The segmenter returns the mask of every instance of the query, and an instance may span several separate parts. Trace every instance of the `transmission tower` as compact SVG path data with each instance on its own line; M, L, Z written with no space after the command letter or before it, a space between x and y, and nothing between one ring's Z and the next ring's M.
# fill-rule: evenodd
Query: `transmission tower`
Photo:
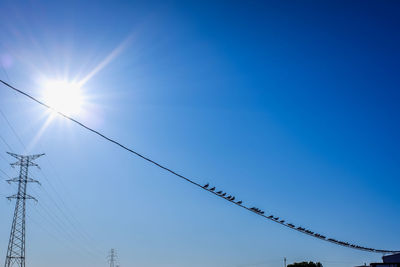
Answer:
M40 167L32 161L45 154L30 155L28 156L18 155L13 153L7 152L11 156L15 157L18 161L10 165L13 167L20 166L20 176L6 181L9 183L14 182L18 183L18 193L8 197L9 200L16 199L16 202L13 219L7 253L5 263L5 267L17 266L18 267L25 267L25 227L26 205L26 200L32 199L36 201L35 198L27 194L27 183L34 182L41 184L28 176L28 167L33 166Z
M111 249L109 254L108 256L110 267L117 267L120 265L116 265L117 261L117 257L116 253L114 249Z

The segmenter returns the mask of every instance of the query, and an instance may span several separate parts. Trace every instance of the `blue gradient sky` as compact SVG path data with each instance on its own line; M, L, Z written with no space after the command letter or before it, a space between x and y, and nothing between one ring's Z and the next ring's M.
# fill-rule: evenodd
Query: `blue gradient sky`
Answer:
M111 54L113 58L86 83L84 89L90 103L77 118L152 158L201 183L211 183L248 203L318 232L361 245L386 249L399 249L400 227L399 165L400 155L399 101L400 37L399 4L394 1L215 1L196 3L173 1L0 1L0 37L1 79L40 97L40 77L82 79ZM4 119L0 117L0 134L16 153L47 153L46 157L38 159L43 171L32 170L32 175L43 182L42 188L32 184L30 191L40 202L28 204L27 267L72 266L107 266L106 252L113 247L118 251L121 266L166 267L195 267L282 266L284 256L289 262L307 260L321 261L327 267L356 265L379 260L380 255L346 249L308 237L262 219L197 189L102 140L59 117L43 128L48 115L46 110L1 86L0 91L0 107L28 149L24 149ZM3 198L14 192L15 187L0 182L0 259L5 255L14 206ZM12 177L17 171L7 166L6 145L0 141L0 168ZM8 178L0 172L1 179Z

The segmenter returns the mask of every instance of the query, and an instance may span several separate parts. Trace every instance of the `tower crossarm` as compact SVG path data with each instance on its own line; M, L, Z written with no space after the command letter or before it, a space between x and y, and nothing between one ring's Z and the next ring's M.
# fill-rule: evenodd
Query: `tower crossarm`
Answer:
M15 194L13 195L12 195L6 198L9 200L13 199L17 199L30 200L33 200L37 202L37 199L34 197L27 194L23 195Z
M24 181L20 178L22 177L15 177L15 178L7 180L5 181L10 184L12 182L17 182ZM35 183L39 184L40 185L42 184L38 181L34 179L28 177L26 180L26 182Z
M9 164L13 167L18 166L31 166L38 167L40 169L39 165L26 159L20 159L22 160Z
M46 154L42 153L43 154L27 155L29 156L19 155L11 152L7 152L7 153L15 158L20 160L24 158L25 159L34 160Z

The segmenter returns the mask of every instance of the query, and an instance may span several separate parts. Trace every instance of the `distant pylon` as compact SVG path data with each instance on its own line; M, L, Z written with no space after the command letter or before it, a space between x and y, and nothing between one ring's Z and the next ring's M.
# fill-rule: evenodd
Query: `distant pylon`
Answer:
M108 256L110 267L115 267L119 265L116 265L117 260L117 256L115 250L113 249L111 249L109 254Z
M18 183L18 193L8 197L9 200L16 199L16 202L13 219L7 253L5 263L5 267L17 266L18 267L25 267L25 227L26 205L26 200L32 199L36 200L35 198L27 194L27 183L32 182L40 183L37 181L28 177L28 167L33 166L40 167L32 161L45 154L30 155L28 156L19 155L8 152L7 153L19 160L11 165L13 167L20 166L20 176L6 181L9 183L14 182Z

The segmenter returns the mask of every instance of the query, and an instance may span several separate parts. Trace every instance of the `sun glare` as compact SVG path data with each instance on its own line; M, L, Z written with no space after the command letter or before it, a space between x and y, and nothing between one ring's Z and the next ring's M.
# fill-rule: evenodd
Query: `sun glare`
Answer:
M76 83L63 80L49 80L44 83L42 94L43 101L56 111L63 113L68 116L72 115L76 115L80 113L82 108L83 100L83 95L80 86Z

